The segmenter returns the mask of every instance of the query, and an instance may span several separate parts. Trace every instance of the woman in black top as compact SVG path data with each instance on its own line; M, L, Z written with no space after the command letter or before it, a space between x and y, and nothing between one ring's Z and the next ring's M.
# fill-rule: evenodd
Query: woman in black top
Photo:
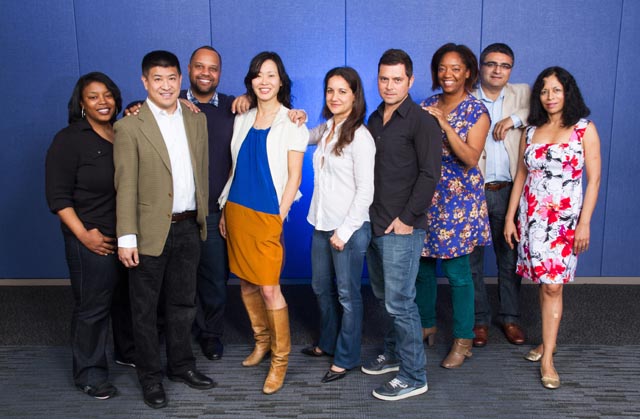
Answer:
M108 399L116 394L117 390L108 380L108 364L105 352L108 336L110 313L112 317L116 363L133 366L134 353L131 332L131 319L128 296L127 272L118 260L115 233L115 206L114 171L112 152L114 136L113 125L122 105L120 91L113 81L103 73L93 72L80 77L75 86L68 105L70 125L57 133L48 151L46 161L46 195L50 210L60 217L75 304L71 326L74 382L80 390L97 399Z

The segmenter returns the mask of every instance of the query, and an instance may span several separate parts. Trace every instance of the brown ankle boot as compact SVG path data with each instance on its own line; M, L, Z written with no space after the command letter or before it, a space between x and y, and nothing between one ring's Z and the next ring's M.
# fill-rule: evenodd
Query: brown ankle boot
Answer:
M427 341L428 346L433 346L435 342L435 336L437 332L437 326L433 326L429 328L422 328L422 337L423 341Z
M472 339L465 339L455 338L453 344L449 353L447 357L442 361L441 366L445 368L457 368L461 366L464 362L465 358L468 358L472 356L472 352L470 350L472 346Z
M263 387L264 394L272 394L278 391L282 387L288 366L288 358L291 346L290 339L290 330L289 325L288 306L283 308L275 310L267 310L267 315L269 322L269 328L271 331L271 366Z
M252 352L241 364L246 367L258 365L270 350L271 342L270 333L268 325L267 312L261 292L257 291L249 294L240 293L250 320L252 328L254 332L255 346Z

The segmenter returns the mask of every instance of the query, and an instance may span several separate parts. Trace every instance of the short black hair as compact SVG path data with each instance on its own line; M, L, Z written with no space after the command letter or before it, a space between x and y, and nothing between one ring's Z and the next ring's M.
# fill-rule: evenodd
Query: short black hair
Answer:
M142 61L142 74L146 77L150 69L154 67L176 67L179 75L181 75L181 71L179 61L176 55L168 51L162 50L156 50L152 51L145 55Z
M218 57L220 62L220 66L222 66L222 57L220 53L213 47L212 46L204 45L194 50L190 57L190 63L193 61L194 57L198 51L203 50L208 50L217 54Z
M83 92L86 86L93 82L98 82L104 84L109 92L113 95L116 107L116 111L110 121L113 124L116 120L117 116L122 109L122 101L121 92L117 85L105 74L100 72L91 72L82 76L77 80L68 103L68 123L73 123L83 119L82 112L82 106L81 104Z
M484 48L485 49L481 52L480 59L480 64L484 63L487 55L491 53L501 53L509 56L512 61L512 66L515 62L515 57L513 51L507 44L503 43L493 43Z
M291 96L291 91L292 83L286 71L282 60L276 52L264 51L254 56L250 63L249 69L244 79L244 83L246 88L246 93L250 100L252 108L253 107L257 106L257 97L252 87L252 80L256 78L260 72L260 70L265 61L269 60L273 61L276 65L282 85L279 90L277 96L278 101L287 108L291 108L292 99Z
M566 69L556 66L545 68L538 76L533 86L530 101L530 113L528 119L529 124L535 126L540 126L545 124L549 119L548 114L542 105L540 98L541 92L544 86L544 79L553 75L557 77L558 81L562 84L564 91L564 105L562 111L562 126L569 127L575 125L582 118L587 117L590 113L590 109L586 106L579 88L574 78Z
M390 65L403 64L405 67L405 72L408 78L411 78L413 75L413 64L412 60L408 54L404 50L398 49L389 49L384 52L379 61L378 66L378 73L381 65Z
M465 45L452 43L448 43L441 46L433 55L431 62L432 90L436 90L441 87L438 81L438 68L444 55L450 52L454 52L458 54L467 68L470 72L470 77L465 80L465 87L467 91L471 91L476 83L478 78L478 63L475 54Z

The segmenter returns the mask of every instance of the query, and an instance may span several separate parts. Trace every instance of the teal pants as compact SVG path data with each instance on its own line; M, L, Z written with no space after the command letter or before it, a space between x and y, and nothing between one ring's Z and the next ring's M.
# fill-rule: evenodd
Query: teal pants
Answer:
M469 255L449 259L441 259L441 266L444 274L447 278L451 287L453 311L453 338L473 338L474 314L474 287L470 268ZM422 258L416 280L416 303L418 307L423 328L435 327L436 321L436 306L437 294L436 259L432 258Z

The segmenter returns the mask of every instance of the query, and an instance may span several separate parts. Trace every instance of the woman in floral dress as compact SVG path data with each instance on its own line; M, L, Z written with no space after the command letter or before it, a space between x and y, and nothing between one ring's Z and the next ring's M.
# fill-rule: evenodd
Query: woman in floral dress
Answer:
M508 244L512 247L518 242L518 260L516 270L518 274L540 284L539 294L542 319L542 343L524 357L532 362L541 361L541 381L544 387L554 389L560 386L559 376L554 367L553 358L562 311L562 285L573 280L577 263L577 255L588 249L590 236L590 222L596 204L600 182L601 162L599 138L595 125L584 118L590 114L574 78L564 68L551 67L544 70L537 78L532 90L529 126L523 136L520 147L520 161L506 216L504 234ZM587 177L587 185L583 203L582 186L582 174L585 169ZM518 209L517 228L514 221Z
M436 331L435 323L437 290L436 259L442 260L442 268L451 285L454 325L453 330L454 342L450 352L441 365L446 368L458 368L471 354L470 350L474 333L474 289L468 257L476 245L485 246L490 240L488 215L484 193L484 181L477 165L484 146L490 123L486 107L469 93L477 80L478 74L477 59L467 46L449 43L442 46L433 56L431 66L433 89L442 88L442 93L428 98L423 105L428 112L436 118L443 132L442 172L428 215L428 227L416 284L416 301L420 313L424 337L431 345Z

